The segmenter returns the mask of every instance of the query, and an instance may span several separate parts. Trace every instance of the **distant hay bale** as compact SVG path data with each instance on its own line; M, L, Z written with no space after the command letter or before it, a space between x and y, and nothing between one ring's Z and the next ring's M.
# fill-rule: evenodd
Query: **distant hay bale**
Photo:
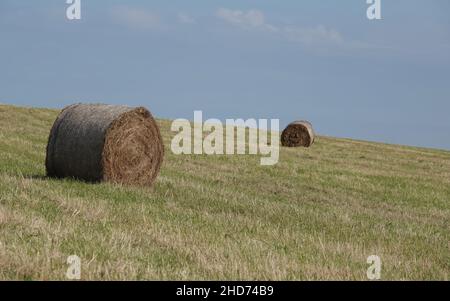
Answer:
M129 185L151 186L158 174L163 160L164 148L159 128L149 111L143 107L135 108L124 106L94 104L76 104L67 107L59 114L51 130L47 146L46 169L48 177L55 177L59 178L70 177L92 182L105 181Z
M307 121L296 121L289 124L283 132L282 131L281 140L282 146L291 147L310 147L314 142L315 138L315 134L311 123Z

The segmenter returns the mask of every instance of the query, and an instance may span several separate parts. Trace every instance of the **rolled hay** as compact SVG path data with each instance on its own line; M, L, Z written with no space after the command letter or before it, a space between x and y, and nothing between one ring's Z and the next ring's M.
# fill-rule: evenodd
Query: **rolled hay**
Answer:
M63 109L54 123L50 133L47 146L46 165L47 176L61 178L69 177L92 182L105 181L128 185L151 186L158 174L163 160L164 148L159 128L149 111L142 107L134 108L126 106L95 104L74 104Z
M291 147L310 147L314 142L315 138L315 134L311 123L307 121L294 121L288 125L282 133L281 140L282 146Z

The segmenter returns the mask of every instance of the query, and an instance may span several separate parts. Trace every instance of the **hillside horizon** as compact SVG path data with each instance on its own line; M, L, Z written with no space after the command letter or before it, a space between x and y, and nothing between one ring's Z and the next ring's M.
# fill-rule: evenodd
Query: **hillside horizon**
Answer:
M434 150L439 151L450 152L450 149L435 147L416 145L395 143L391 143L382 141L367 139L347 137L345 136L335 136L324 133L318 132L315 133L319 136L327 138L336 139L347 140L364 143L371 143L382 144L388 146L408 147L413 148L428 150ZM10 103L0 101L0 106L11 107L16 108L39 109L60 111L65 107L52 107L38 106L18 105ZM154 115L154 117L158 119L163 121L170 122L174 120L174 118L164 116ZM283 119L283 123L280 123L280 133L284 130L284 125L288 125L292 121L284 120ZM184 119L185 118L192 122L193 122L193 118L185 117L179 117ZM79 102L82 103L89 103L87 102ZM232 119L238 119L237 117ZM97 102L102 103L104 102ZM98 103L94 102L92 103Z

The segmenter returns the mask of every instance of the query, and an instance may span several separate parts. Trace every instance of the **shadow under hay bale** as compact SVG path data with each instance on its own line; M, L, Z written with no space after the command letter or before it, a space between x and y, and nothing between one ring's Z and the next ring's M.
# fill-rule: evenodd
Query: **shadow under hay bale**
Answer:
M282 133L281 140L282 146L289 147L310 147L314 143L315 139L315 134L311 123L307 121L297 121L290 123Z
M143 107L135 108L124 106L93 104L76 104L67 107L59 114L51 130L47 146L46 169L48 177L71 177L91 182L105 181L122 184L146 186L151 186L158 174L163 160L164 148L159 128L149 111Z

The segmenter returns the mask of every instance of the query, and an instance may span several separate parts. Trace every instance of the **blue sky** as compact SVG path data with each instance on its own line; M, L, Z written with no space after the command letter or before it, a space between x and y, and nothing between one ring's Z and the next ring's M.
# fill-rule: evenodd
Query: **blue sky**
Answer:
M65 0L0 0L0 103L31 106L60 108L74 102L101 102L147 106L157 117L193 119L193 110L203 110L205 118L279 118L282 127L296 118L311 120L319 134L391 143L450 149L450 0L382 0L382 21L369 21L366 17L366 0L304 0L240 0L102 1L82 0L82 21L67 21Z

